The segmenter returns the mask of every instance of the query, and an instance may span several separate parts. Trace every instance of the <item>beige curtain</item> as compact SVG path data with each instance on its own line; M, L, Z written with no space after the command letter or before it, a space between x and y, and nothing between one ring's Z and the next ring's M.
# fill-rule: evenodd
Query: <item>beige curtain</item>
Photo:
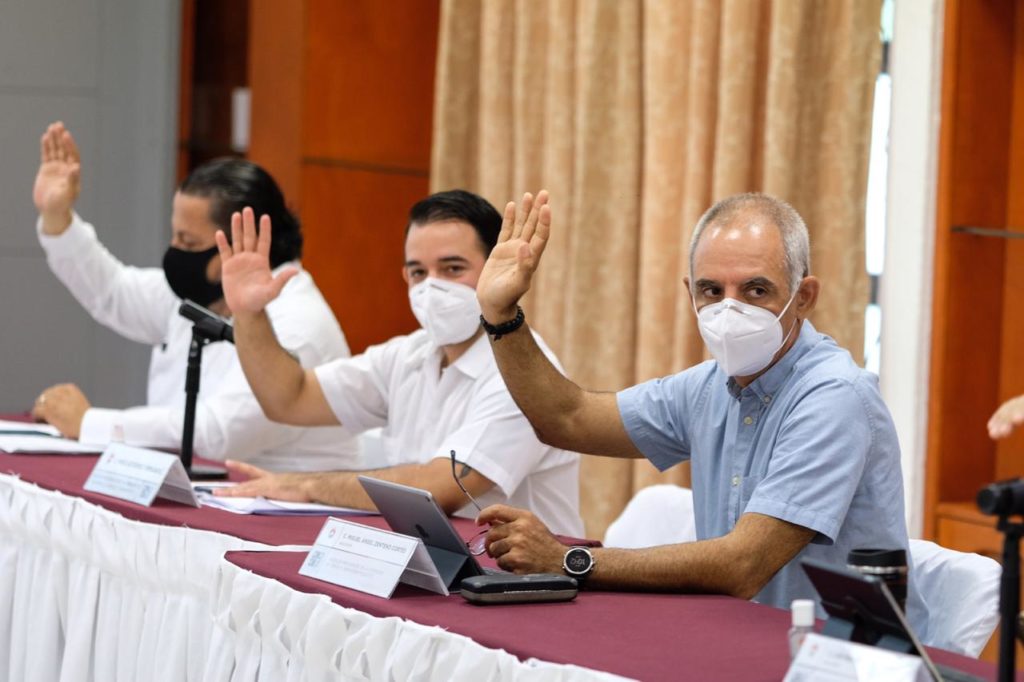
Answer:
M431 183L434 190L462 187L482 194L497 206L543 186L552 193L553 236L525 306L530 323L554 347L574 381L587 388L612 391L692 365L705 357L685 287L689 239L696 220L715 200L742 191L762 190L790 201L807 221L812 237L812 269L824 282L814 323L860 359L863 353L863 317L869 288L864 266L864 211L873 86L880 59L878 0L442 0ZM589 535L599 537L637 489L663 480L688 485L688 469L682 466L659 475L650 464L586 457L581 476L582 505Z

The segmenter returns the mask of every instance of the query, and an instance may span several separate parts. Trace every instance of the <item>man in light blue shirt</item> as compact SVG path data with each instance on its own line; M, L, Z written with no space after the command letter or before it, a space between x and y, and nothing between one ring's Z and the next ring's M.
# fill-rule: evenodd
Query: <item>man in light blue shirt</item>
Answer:
M848 353L804 320L795 344L769 369L745 387L725 375L716 361L708 361L681 373L629 388L618 394L618 406L627 432L641 452L662 471L688 458L691 462L695 520L698 540L728 535L745 512L762 514L812 530L815 534L794 560L783 566L754 599L785 608L793 598L816 598L816 593L797 561L809 557L844 566L850 548L907 548L899 448L890 415L879 394L876 377L856 366Z
M816 596L798 561L811 556L841 567L851 547L907 548L899 449L892 420L879 395L876 378L858 367L847 353L806 321L816 304L821 282L810 274L808 235L802 219L787 203L761 194L738 195L719 202L702 217L693 235L688 285L701 333L715 359L666 378L650 381L615 394L584 391L549 366L529 336L516 301L525 293L550 234L550 213L544 191L535 200L527 194L517 215L514 203L506 207L503 233L479 280L477 292L498 365L515 400L544 442L582 452L619 457L646 457L662 470L691 459L698 542L641 549L565 549L530 514L501 505L485 509L480 519L492 524L487 546L501 567L518 572L565 571L598 587L725 593L787 608L792 599ZM922 608L912 587L911 610Z

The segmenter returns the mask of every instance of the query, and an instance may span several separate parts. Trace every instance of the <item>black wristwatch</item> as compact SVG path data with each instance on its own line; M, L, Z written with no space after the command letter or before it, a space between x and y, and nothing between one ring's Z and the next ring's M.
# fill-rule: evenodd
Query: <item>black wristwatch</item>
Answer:
M576 579L581 586L594 569L595 565L595 560L593 555L588 548L581 546L574 546L567 550L564 556L563 563L563 569L566 574Z

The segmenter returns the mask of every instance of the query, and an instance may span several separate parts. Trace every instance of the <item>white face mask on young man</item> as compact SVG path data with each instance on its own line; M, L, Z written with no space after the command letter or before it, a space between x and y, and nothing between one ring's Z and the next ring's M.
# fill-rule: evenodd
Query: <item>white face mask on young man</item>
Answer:
M409 289L409 297L412 311L432 342L438 346L452 345L469 339L479 329L481 311L475 289L466 285L435 278L429 277Z
M767 367L798 324L796 319L784 339L780 319L795 298L796 291L778 316L763 308L727 298L696 311L700 333L711 354L729 377L754 375Z

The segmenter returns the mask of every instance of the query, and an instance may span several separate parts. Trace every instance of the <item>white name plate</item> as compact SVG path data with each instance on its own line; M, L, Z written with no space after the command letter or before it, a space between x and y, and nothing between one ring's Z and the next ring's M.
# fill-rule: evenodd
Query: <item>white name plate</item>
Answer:
M417 564L433 566L420 539L331 517L327 519L299 572L302 575L384 598L389 599L411 560L419 554ZM436 585L420 585L435 591L438 584L445 595L447 591L435 569Z
M174 455L154 450L129 446L119 443L111 443L98 460L84 486L85 490L107 495L145 506L151 506L154 500L159 497L198 508L199 504L180 459Z
M814 633L807 635L783 682L930 682L932 678L923 660L916 656L850 642Z

